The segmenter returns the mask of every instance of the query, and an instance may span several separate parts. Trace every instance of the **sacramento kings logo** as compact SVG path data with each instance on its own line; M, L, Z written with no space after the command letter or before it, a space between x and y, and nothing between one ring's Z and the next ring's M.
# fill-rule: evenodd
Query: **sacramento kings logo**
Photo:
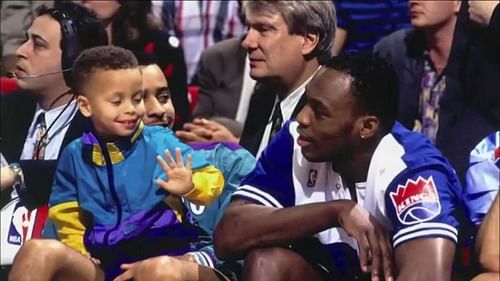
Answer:
M405 185L398 185L396 192L390 192L390 197L396 211L398 219L400 222L406 225L410 225L431 220L437 216L441 212L441 207L437 191L432 176L430 176L427 180L419 176L416 182L411 179L408 179Z

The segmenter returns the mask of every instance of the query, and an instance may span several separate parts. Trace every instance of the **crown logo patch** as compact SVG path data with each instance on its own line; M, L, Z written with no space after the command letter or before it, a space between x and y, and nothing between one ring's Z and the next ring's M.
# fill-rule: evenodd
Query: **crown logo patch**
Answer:
M435 183L431 175L427 180L420 176L419 176L417 180L408 179L404 185L398 185L396 192L390 192L390 197L396 212L398 218L401 223L408 225L428 221L436 217L441 212L441 206Z

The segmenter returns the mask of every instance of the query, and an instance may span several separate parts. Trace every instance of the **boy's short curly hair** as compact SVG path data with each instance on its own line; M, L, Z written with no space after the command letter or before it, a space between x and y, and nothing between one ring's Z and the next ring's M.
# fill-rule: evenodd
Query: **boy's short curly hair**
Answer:
M82 52L75 61L73 68L74 85L73 90L78 94L82 94L86 83L88 83L89 78L92 73L98 70L114 70L129 69L138 67L138 61L132 52L123 48L114 46L100 46L98 47L91 48Z

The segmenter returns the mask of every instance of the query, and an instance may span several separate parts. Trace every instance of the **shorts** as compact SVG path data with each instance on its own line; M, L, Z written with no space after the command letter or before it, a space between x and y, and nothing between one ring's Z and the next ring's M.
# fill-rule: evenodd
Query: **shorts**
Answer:
M359 263L359 259L356 251L346 243L336 243L328 245L323 245L316 237L311 237L299 240L291 244L289 248L304 258L308 263L312 265L323 278L323 280L348 281L357 280L361 281L370 280L370 276L367 274L362 272Z

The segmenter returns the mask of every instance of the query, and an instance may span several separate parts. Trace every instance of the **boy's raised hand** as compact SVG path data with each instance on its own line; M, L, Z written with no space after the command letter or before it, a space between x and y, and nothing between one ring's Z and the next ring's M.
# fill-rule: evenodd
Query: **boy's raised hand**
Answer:
M156 182L160 187L169 192L175 195L181 196L191 191L194 187L192 176L192 156L189 154L187 157L186 166L184 164L180 149L176 147L176 162L173 158L169 151L165 149L165 155L167 162L159 155L157 156L157 160L167 176L167 180L157 179Z

